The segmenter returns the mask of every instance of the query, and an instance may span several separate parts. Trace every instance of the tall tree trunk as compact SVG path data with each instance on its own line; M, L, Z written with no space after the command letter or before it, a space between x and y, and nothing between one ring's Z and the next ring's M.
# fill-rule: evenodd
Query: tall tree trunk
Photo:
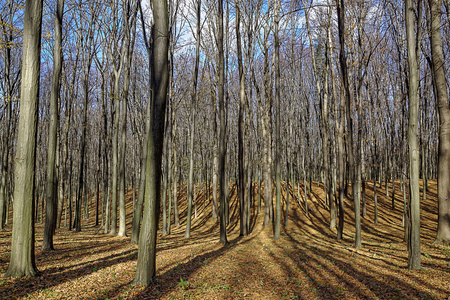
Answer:
M345 11L344 0L338 0L337 10L340 48L340 56L339 58L341 70L341 78L343 86L344 100L346 104L346 110L348 137L348 141L347 143L348 147L349 169L350 177L352 184L352 191L354 204L355 222L355 246L357 249L361 247L361 227L360 204L360 199L357 193L357 186L355 170L355 163L353 141L353 123L351 111L351 102L348 78L348 74L347 61L345 47L345 25L344 21L345 17Z
M248 229L246 220L248 212L247 213L246 192L246 182L247 172L245 162L245 152L244 145L245 125L244 116L246 104L245 89L245 77L243 65L242 50L241 40L240 23L241 14L240 11L240 0L235 0L236 16L236 31L237 49L239 76L239 82L240 86L239 93L238 139L238 157L239 179L239 186L238 190L239 194L240 224L240 236L248 236Z
M192 202L195 201L193 190L195 189L194 184L194 144L195 128L197 93L197 88L199 68L200 53L201 15L201 0L197 0L196 16L197 18L196 43L195 65L194 66L193 83L191 95L190 119L190 142L189 146L190 150L189 162L189 166L188 199L188 206L186 228L185 236L186 238L190 237L191 222L192 212Z
M127 107L131 73L131 66L134 44L135 40L137 7L136 7L131 3L127 3L127 10L123 11L124 17L123 17L125 28L124 55L123 54L124 67L124 79L123 77L124 84L122 98L122 123L120 135L121 135L121 156L119 162L119 229L118 236L126 236L126 214L125 191L125 167L127 132Z
M126 47L124 42L119 48L116 36L114 37L110 47L115 47L118 49L112 49L110 54L113 66L112 74L113 90L111 94L112 113L114 122L113 125L112 152L112 206L110 233L114 235L117 233L117 213L118 195L119 155L119 146L118 142L119 138L120 104L120 97L119 84L124 62L123 56ZM112 27L113 34L117 34L118 28L120 22L118 16L118 3L114 1L110 3L113 16ZM119 52L120 54L114 55L114 53Z
M439 137L438 160L438 224L437 235L434 244L450 245L450 111L448 99L448 93L444 67L445 63L443 56L441 30L442 0L429 0L431 19L431 46L433 69L433 73L436 89L436 97L439 115Z
M57 206L58 202L57 191L57 176L55 169L55 165L57 145L57 132L59 125L59 106L60 82L63 59L62 52L62 26L64 6L64 0L58 0L56 9L55 22L54 62L50 98L50 117L48 137L47 175L46 188L46 216L42 250L54 250L53 241L53 237L56 228Z
M60 187L62 190L69 191L67 194L67 201L71 202L71 198L69 196L71 190L69 183L62 184L71 176L72 159L69 165L66 165L69 157L69 131L71 122L72 110L72 101L74 98L75 92L76 72L78 64L80 48L77 48L77 52L74 65L71 76L72 76L71 81L69 85L68 92L68 97L66 97L65 110L64 133L63 138L64 142L63 147L63 163L62 174L60 182ZM59 228L60 224L62 211L62 202L61 205L58 205L58 216L57 225ZM66 208L65 219L65 223L67 223L67 210ZM68 226L71 228L71 219ZM61 201L65 198L63 196L62 199L58 199ZM68 208L68 205L65 206ZM67 224L64 225L67 226Z
M223 34L224 34L223 17L223 0L218 0L217 3L218 8L217 13L217 37L218 59L217 67L218 79L218 85L219 117L220 123L219 127L218 172L218 176L220 187L219 199L220 199L219 215L220 221L220 243L227 244L228 242L227 238L226 217L226 205L227 199L226 199L228 184L226 177L225 161L226 159L226 126L225 103L224 91L225 79L224 43L224 39Z
M164 160L163 164L164 164L163 170L164 174L162 175L163 179L162 186L162 214L163 218L162 225L162 234L165 235L167 234L167 208L166 210L168 194L170 195L171 193L167 191L169 183L168 175L170 172L170 154L168 153L168 149L169 139L165 137L164 141L163 160ZM166 118L165 123L165 136L168 137L169 127L169 122L170 122L169 118ZM171 108L167 107L166 109L168 110ZM170 112L168 112L168 113L170 117ZM169 98L170 100L170 95ZM166 114L167 116L167 111Z
M262 126L263 152L264 187L264 212L263 227L269 226L271 223L271 208L273 200L272 195L271 161L271 135L270 131L271 113L271 94L269 91L271 88L269 81L270 72L269 67L269 54L267 42L268 37L266 37L264 47L264 77L265 105L262 113L263 117L261 118ZM262 103L261 108L262 110Z
M175 118L175 112L172 108L172 119L173 121L172 136L173 162L173 194L174 216L174 226L179 226L180 224L179 218L178 201L177 189L178 177L178 165L177 150L175 142L176 137L177 123L176 119Z
M80 156L78 178L78 191L75 204L75 210L74 227L75 231L81 231L81 211L82 205L81 201L84 184L88 183L83 182L86 151L87 121L87 117L89 94L89 82L90 70L94 54L93 49L95 25L95 19L93 16L89 22L87 36L82 38L85 42L86 51L84 59L83 74L84 75L83 82L83 89L84 95L83 99L82 124L82 131L80 143ZM92 14L95 13L90 6Z
M81 215L82 201L83 187L86 182L83 182L84 169L85 165L86 138L87 132L87 119L89 84L89 71L92 59L90 58L85 62L84 71L83 87L84 89L83 105L82 118L82 133L80 143L80 156L78 178L78 190L76 199L75 204L75 210L74 227L75 231L81 231Z
M322 109L321 114L322 136L322 149L323 155L324 177L324 187L325 199L328 199L328 201L330 212L330 224L329 228L333 230L336 226L336 210L335 203L333 200L333 195L331 187L331 178L330 159L329 155L328 132L328 94L329 96L328 80L330 65L330 55L332 55L331 35L331 31L330 26L332 10L329 8L328 24L327 33L327 41L324 76L324 92L322 101L321 106Z
M116 72L114 69L114 89L112 103L114 103L113 114L114 123L113 128L112 151L112 189L112 199L111 203L112 208L111 219L110 232L108 233L115 235L117 228L117 192L118 188L117 184L118 174L118 138L119 124L120 102L118 98L119 90L120 72Z
M34 276L38 274L35 262L35 256L34 201L36 142L38 114L40 70L42 7L43 1L36 1L26 0L25 7L23 41L22 77L21 94L21 106L19 114L19 122L15 170L13 224L11 244L11 254L9 267L4 277L13 277Z
M191 111L190 128L188 131L190 152L189 157L189 172L188 177L187 196L188 208L187 206L186 225L186 229L184 237L189 238L190 236L190 232L192 213L192 207L194 199L194 178L193 180L194 172L194 160L193 156L194 148L195 118L195 114L194 103L191 103Z
M154 26L154 38L152 55L150 63L153 66L151 74L152 81L152 98L153 102L151 118L151 129L148 133L149 139L146 174L146 194L144 208L144 216L140 233L136 273L134 283L140 285L148 285L155 280L156 270L156 245L159 215L161 195L160 196L161 185L161 164L164 133L164 126L167 92L168 92L169 76L168 55L169 37L168 6L166 0L154 0L152 3Z
M274 24L275 26L274 31L274 35L275 75L275 98L276 112L275 119L275 155L276 189L276 209L275 218L274 235L274 239L280 239L281 223L281 162L280 164L281 156L281 111L280 113L281 106L280 75L280 66L279 57L280 53L279 28L279 0L275 0L274 7L275 11Z
M412 0L406 0L405 7L405 15L409 73L409 88L408 92L409 104L408 133L409 157L409 169L410 185L408 217L409 224L408 245L408 269L420 269L421 265L420 260L420 205L419 182L419 151L417 134L418 112L418 86L419 80L415 33L415 16L413 2Z
M337 161L339 173L338 178L339 176L338 197L339 197L338 204L338 218L337 235L337 239L343 239L344 217L344 173L345 169L344 154L344 135L345 113L345 107L343 94L343 90L341 90L341 97L339 101L338 97L336 83L335 78L336 78L334 65L333 54L330 50L329 60L330 59L331 72L331 76L332 90L334 102L335 118L335 129L337 140ZM331 34L328 34L328 45L331 46ZM328 28L329 32L332 29Z
M106 93L102 92L101 102L102 120L101 130L103 137L103 141L104 145L103 150L103 203L105 203L104 220L104 231L105 235L109 231L111 206L110 190L109 179L109 159L108 159L110 151L110 140L108 132L107 112L106 97ZM102 91L105 91L104 80L104 72L102 72Z
M132 223L132 227L131 244L138 244L140 233L140 226L143 212L143 208L144 198L146 186L146 177L147 171L146 171L149 149L148 151L149 143L149 133L152 127L152 116L152 95L153 94L149 93L149 98L147 104L146 110L145 129L145 133L143 141L140 162L140 172L138 194L136 206L133 215ZM148 42L143 15L142 9L140 0L138 3L139 9L141 22L147 50L149 57L152 57L152 49ZM152 72L152 66L150 63L150 72Z
M3 121L5 128L2 132L2 137L3 147L0 159L0 177L1 175L0 184L0 231L3 230L8 221L8 202L9 204L8 182L7 177L8 177L10 141L14 139L10 137L11 132L12 120L13 83L11 79L11 69L12 65L11 54L11 47L4 47L5 55L3 62L4 68L4 73L6 84L6 100L5 98L6 106L5 108L6 112L6 119ZM8 33L5 28L4 31L4 41L7 46L10 42L12 45L13 37L12 33L13 27L13 19L14 19L12 11L13 5L13 1L9 5L10 12L8 25L1 18L1 22L4 23L4 28L7 26L10 28Z

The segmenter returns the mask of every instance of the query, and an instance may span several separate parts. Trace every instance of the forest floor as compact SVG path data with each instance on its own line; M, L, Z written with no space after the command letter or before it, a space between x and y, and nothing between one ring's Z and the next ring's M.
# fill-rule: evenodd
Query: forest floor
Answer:
M55 251L49 252L42 251L43 224L38 221L36 225L36 264L42 275L32 278L7 279L2 278L8 267L11 248L11 226L0 233L0 299L236 299L447 299L450 294L450 247L432 245L437 226L437 208L436 181L430 181L426 201L421 201L421 271L410 271L407 267L407 252L402 224L403 196L400 190L400 183L396 181L395 209L391 210L391 197L386 198L385 188L378 187L378 224L374 224L373 185L367 182L367 215L362 220L362 250L354 249L354 218L352 201L346 200L344 240L336 240L336 230L329 230L329 212L324 206L322 187L313 184L309 203L309 215L305 214L304 200L300 197L300 203L291 197L288 226L282 228L281 238L274 241L272 228L262 228L263 212L253 214L251 220L251 234L246 237L239 237L238 207L235 192L231 198L231 221L228 227L229 244L225 246L219 243L219 223L212 220L210 200L203 211L202 194L197 195L199 217L193 218L191 238L184 238L186 212L185 193L180 195L181 226L173 227L170 235L158 233L157 282L148 287L132 285L137 261L137 246L130 244L130 237L122 238L103 233L103 229L95 226L94 205L91 205L89 220L83 220L81 232L69 231L63 227L57 231L55 238ZM131 223L132 203L129 193L127 218ZM131 235L130 223L127 234Z

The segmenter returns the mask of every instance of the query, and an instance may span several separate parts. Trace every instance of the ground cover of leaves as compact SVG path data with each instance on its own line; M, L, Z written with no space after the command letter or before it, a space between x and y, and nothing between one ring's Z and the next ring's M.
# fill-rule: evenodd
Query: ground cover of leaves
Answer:
M378 189L378 224L374 224L373 183L366 183L367 216L362 219L362 230L363 248L359 250L354 249L354 216L350 199L345 202L346 215L343 241L336 240L336 229L329 230L329 213L324 204L322 187L313 184L308 204L309 212L306 216L303 195L297 200L297 189L290 191L290 209L287 227L283 227L281 239L273 240L272 228L262 228L263 213L257 213L257 196L252 206L251 233L248 237L239 237L238 208L234 189L231 195L230 220L228 227L229 244L224 246L218 242L218 222L211 219L211 204L209 200L203 210L203 194L197 194L198 217L193 219L191 239L184 238L186 207L185 193L180 193L181 225L177 227L172 226L170 235L158 235L157 282L148 287L131 285L136 267L137 246L129 244L130 238L122 238L103 233L103 229L94 225L94 206L92 202L89 220L83 220L81 232L68 231L65 227L58 229L55 238L55 251L45 252L41 251L43 226L38 220L36 226L36 264L42 275L32 278L7 279L2 276L7 270L10 256L11 226L0 233L0 299L281 299L447 299L450 294L450 248L432 245L437 226L436 181L430 181L426 200L421 202L421 236L422 270L410 272L407 268L407 254L402 224L403 195L400 189L400 183L396 181L395 210L391 209L392 188L387 199L384 186ZM131 194L128 194L128 219L131 223L132 209ZM128 236L132 232L129 223Z

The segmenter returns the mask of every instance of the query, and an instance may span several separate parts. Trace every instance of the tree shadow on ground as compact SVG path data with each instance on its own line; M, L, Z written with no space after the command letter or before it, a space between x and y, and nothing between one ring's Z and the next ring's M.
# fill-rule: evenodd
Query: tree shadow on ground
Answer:
M159 299L178 286L180 282L180 278L188 282L187 285L189 284L189 280L193 273L197 272L203 265L217 259L230 250L241 244L250 242L252 238L242 241L242 237L236 237L227 244L215 250L191 257L185 262L179 264L160 274L157 274L156 282L151 284L140 293L131 299ZM112 297L118 296L113 291L107 294ZM189 286L185 287L188 290Z

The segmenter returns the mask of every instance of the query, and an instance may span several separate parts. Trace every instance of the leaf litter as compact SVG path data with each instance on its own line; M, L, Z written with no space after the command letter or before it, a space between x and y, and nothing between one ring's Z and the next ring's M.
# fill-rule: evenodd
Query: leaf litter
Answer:
M90 206L89 219L83 218L82 232L70 231L63 227L59 228L54 238L55 251L42 251L43 224L36 222L36 264L41 273L38 277L12 279L2 278L8 267L11 248L11 226L0 234L0 299L447 299L450 295L450 247L432 245L437 227L437 216L436 181L429 181L427 200L421 200L421 253L422 269L418 271L407 270L407 248L403 240L402 213L403 204L400 189L396 189L396 209L392 210L383 188L378 187L378 224L374 224L373 189L372 183L366 183L367 216L362 219L362 249L354 249L354 219L351 200L347 199L343 240L336 240L336 229L329 229L329 212L323 201L323 188L314 184L308 205L309 213L305 214L304 199L296 200L297 190L290 190L289 225L283 228L280 240L274 240L272 227L262 228L263 208L260 214L256 213L256 196L252 203L251 232L247 237L239 236L238 203L235 190L231 196L228 235L229 244L223 245L218 242L219 232L218 221L211 218L211 199L206 199L206 207L203 212L203 193L197 197L199 211L198 218L192 218L191 239L184 238L186 211L186 194L181 194L179 200L181 225L177 227L171 226L171 235L158 235L157 270L157 282L147 287L132 285L136 268L137 246L130 244L130 238L123 238L103 233L103 229L95 226L95 207L93 202ZM130 193L127 197L128 222L131 222L132 202ZM282 202L285 209L286 192L284 188ZM131 235L131 224L127 224L127 234Z

